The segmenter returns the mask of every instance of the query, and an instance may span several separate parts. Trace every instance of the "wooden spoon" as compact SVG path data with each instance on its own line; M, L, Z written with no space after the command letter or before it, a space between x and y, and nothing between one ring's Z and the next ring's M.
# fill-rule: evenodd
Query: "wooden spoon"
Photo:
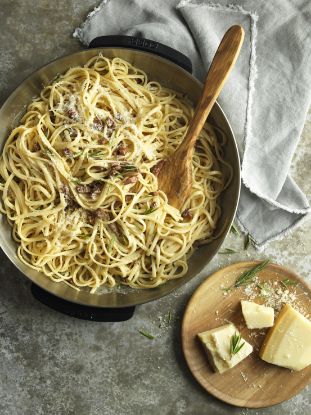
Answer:
M194 147L197 138L202 129L207 118L226 80L238 57L244 38L244 31L242 27L238 26L232 26L225 34L217 50L207 75L202 95L195 110L194 114L185 137L181 144L173 154L165 160L163 160L157 165L158 175L158 183L159 189L166 193L169 203L180 210L189 196L192 185L192 159Z

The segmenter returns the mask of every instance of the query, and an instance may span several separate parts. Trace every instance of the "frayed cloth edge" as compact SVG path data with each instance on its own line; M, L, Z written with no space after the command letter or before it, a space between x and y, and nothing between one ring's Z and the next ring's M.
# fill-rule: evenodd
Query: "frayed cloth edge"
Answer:
M84 30L87 25L94 16L111 0L102 0L102 1L99 6L97 6L90 12L88 14L85 20L82 24L81 26L77 27L74 31L72 36L80 40L83 45L88 46L89 43L85 40L84 35Z

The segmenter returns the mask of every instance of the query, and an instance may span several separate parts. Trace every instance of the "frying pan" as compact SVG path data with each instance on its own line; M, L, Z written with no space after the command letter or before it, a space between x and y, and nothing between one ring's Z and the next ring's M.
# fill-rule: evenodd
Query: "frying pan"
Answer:
M233 167L233 179L228 187L221 196L220 203L222 213L215 234L219 233L215 240L208 244L200 247L194 252L189 261L189 269L186 275L180 279L172 280L157 288L136 290L135 289L107 290L97 294L91 294L86 290L77 291L63 283L55 283L41 273L34 270L20 261L17 255L17 247L11 235L11 229L4 215L0 215L0 246L12 263L28 278L34 283L32 290L36 297L45 303L64 312L84 318L82 310L92 310L93 319L97 320L96 313L101 310L104 315L109 311L108 320L120 320L129 318L133 312L133 306L161 298L186 283L193 278L208 264L219 249L230 228L236 212L240 190L240 164L238 151L234 135L228 120L220 106L216 102L208 120L223 130L228 138L224 152L224 158ZM5 102L0 111L0 152L11 130L16 126L34 96L38 95L44 85L49 84L57 74L62 73L71 67L84 65L90 58L100 53L109 58L119 57L126 60L146 72L150 79L158 81L163 85L186 94L195 105L201 93L202 84L191 75L191 63L186 56L169 47L151 40L125 36L108 36L96 38L92 41L89 49L84 50L62 57L47 64L32 74L18 86Z

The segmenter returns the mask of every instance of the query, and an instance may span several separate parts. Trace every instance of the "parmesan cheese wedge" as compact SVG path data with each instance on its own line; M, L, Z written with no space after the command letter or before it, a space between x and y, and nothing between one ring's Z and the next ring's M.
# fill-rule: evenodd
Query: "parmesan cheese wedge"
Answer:
M285 304L277 317L274 327L270 329L264 341L259 354L262 359L267 362L290 369L298 371L303 369L311 364L311 322L300 313L288 304Z
M267 307L263 305L258 304L249 301L241 300L242 312L248 329L259 329L268 327L272 327L274 322L274 309L271 307Z
M244 343L238 352L233 355L230 350L232 336L239 333L235 326L231 323L226 325L210 330L197 334L207 354L208 359L214 371L222 373L238 364L250 354L253 350L252 346L242 338L241 339L240 344Z

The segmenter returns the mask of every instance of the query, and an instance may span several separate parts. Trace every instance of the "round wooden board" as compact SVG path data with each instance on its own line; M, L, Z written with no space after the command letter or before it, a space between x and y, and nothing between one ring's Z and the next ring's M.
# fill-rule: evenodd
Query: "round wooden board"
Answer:
M193 375L206 391L221 400L233 405L251 408L259 408L274 405L289 399L301 391L311 381L311 365L303 370L296 372L264 362L257 355L267 330L250 330L246 327L242 313L240 303L240 299L249 299L245 292L243 287L233 289L225 296L223 287L231 286L243 271L255 266L259 262L244 262L231 265L220 270L208 277L198 288L193 295L188 304L184 315L182 327L182 345L185 358ZM222 374L214 373L210 367L204 350L197 337L198 333L226 324L229 321L236 325L244 338L253 345L254 349L253 353L236 366ZM258 276L260 282L271 281L282 286L278 281L288 279L297 281L298 285L288 287L289 291L293 290L298 294L296 304L305 315L311 315L311 290L307 283L290 270L274 264L269 264ZM253 301L258 302L257 298Z

